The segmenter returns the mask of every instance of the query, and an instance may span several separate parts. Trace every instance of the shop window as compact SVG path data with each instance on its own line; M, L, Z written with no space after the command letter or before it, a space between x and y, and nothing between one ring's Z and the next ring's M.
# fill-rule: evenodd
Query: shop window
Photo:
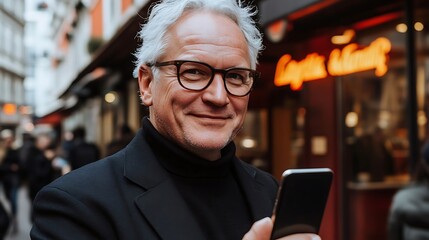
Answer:
M344 77L342 80L342 91L344 95L343 108L343 115L346 149L350 171L349 180L360 182L377 182L384 181L395 178L407 177L408 167L408 147L406 119L406 100L405 102L406 90L405 69L401 68L394 70L390 70L388 74L382 78L375 78L362 74L355 76Z
M234 141L236 145L237 151L237 156L241 159L263 170L268 171L270 167L268 157L268 111L265 109L256 109L254 110L249 110L246 115L242 129L236 137Z
M344 76L339 79L341 98L341 120L343 124L344 142L344 147L347 169L347 177L349 182L407 182L409 178L409 163L407 121L407 84L404 52L405 40L404 36L393 32L384 32L383 35L388 36L393 45L387 73L380 77L375 76L373 72L369 71ZM359 39L362 44L378 37L371 34Z

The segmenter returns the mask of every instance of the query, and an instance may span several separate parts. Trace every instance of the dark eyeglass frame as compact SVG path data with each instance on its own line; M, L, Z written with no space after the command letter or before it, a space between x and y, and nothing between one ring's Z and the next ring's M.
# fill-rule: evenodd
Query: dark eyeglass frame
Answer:
M253 85L255 80L259 79L261 73L253 69L245 68L238 68L218 69L214 68L208 64L203 62L188 60L171 60L173 61L158 62L151 64L146 64L147 66L152 67L157 67L168 66L172 65L176 66L177 79L180 85L184 88L188 90L195 91L202 91L210 86L213 81L214 77L216 73L221 73L224 84L225 89L227 93L233 96L239 97L243 97L247 95L252 91ZM203 65L210 69L212 74L209 81L208 81L206 86L200 89L195 89L189 88L183 85L180 79L180 66L186 63L195 63ZM250 75L252 79L249 90L245 94L239 95L231 93L227 86L225 75L229 72L234 70L238 71L242 70L249 71Z

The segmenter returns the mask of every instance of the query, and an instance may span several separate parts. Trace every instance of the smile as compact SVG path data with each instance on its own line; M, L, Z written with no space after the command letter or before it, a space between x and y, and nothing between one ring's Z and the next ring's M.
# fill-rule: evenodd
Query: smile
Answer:
M218 120L226 120L230 118L232 117L222 115L222 116L217 115L213 115L199 114L194 114L195 117L203 119Z

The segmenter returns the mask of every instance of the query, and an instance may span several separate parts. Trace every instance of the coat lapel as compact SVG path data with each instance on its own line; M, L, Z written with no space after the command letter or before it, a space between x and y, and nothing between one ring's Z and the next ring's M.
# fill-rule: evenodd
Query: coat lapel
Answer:
M239 184L243 191L248 202L252 215L254 221L260 220L265 217L271 217L273 208L273 200L269 196L264 188L264 184L258 180L258 174L256 170L252 168L245 166L239 159L235 159L234 162L235 167Z
M177 191L172 185L170 181L166 181L151 189L140 196L136 199L136 204L140 210L151 223L162 239L206 239L200 229L200 227L189 211L188 208L182 198Z
M162 239L204 239L204 236L182 197L173 184L164 169L158 162L152 151L144 139L142 130L140 130L132 141L127 147L125 153L125 161L124 176L136 184L139 185L145 189L142 194L136 197L135 202L140 211Z

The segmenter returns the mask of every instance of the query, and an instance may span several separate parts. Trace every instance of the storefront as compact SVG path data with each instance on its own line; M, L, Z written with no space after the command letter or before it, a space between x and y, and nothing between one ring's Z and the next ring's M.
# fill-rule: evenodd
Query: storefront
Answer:
M427 107L426 100L428 85L427 75L429 71L427 52L429 21L429 3L425 1L415 1L412 29L415 37L415 66L409 60L409 33L406 27L407 14L405 1L347 1L325 1L330 3L309 10L303 9L284 17L285 22L264 25L266 49L261 57L259 68L264 77L252 93L248 121L249 127L245 127L237 139L239 154L241 148L243 158L252 163L273 172L277 178L285 168L306 167L331 167L336 174L321 229L323 239L386 239L387 216L393 194L409 183L415 160L409 149L418 149L427 138ZM410 70L415 68L415 91L409 91ZM416 120L415 143L411 140L410 123ZM410 101L414 96L415 117L410 117ZM270 34L277 34L277 39L270 41ZM282 29L286 29L283 37L279 37ZM250 148L252 153L249 157L245 154Z
M335 172L335 176L320 232L323 239L339 240L366 239L386 239L386 219L393 194L409 182L412 163L410 149L416 145L410 139L410 118L417 121L416 137L418 146L427 138L427 99L429 63L427 52L429 21L429 0L415 0L413 24L416 46L415 64L410 65L407 40L409 35L403 24L406 20L406 1L398 0L306 0L307 6L286 14L276 26L268 22L263 25L266 48L260 58L258 70L262 72L262 79L255 84L243 129L235 139L238 155L244 160L279 177L285 168L329 167ZM142 116L148 113L138 102L136 81L131 77L133 59L129 53L135 50L137 43L122 44L134 38L142 19L136 16L130 20L82 72L77 76L76 83L99 67L109 69L109 73L103 81L88 83L87 88L104 90L88 96L98 98L96 105L98 128L103 129L98 137L102 145L106 145L113 137L117 125L127 123L136 129ZM414 117L409 117L410 81L410 68L416 67L414 92L416 113ZM141 10L141 15L148 11L146 7ZM120 78L114 77L118 73Z

